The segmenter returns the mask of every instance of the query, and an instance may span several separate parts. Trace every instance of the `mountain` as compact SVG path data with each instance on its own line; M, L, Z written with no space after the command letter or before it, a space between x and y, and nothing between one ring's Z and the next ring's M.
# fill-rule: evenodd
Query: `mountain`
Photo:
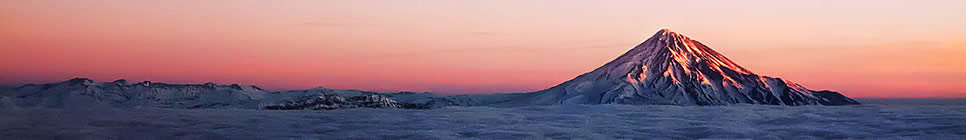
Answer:
M683 35L663 28L648 39L612 61L592 71L548 89L527 94L510 101L499 103L505 105L535 104L539 105L560 104L650 104L695 105L754 104L787 105L840 105L857 104L859 103L836 92L810 90L798 84L779 78L758 75L738 65L719 53L699 42Z
M25 108L86 108L109 107L125 108L138 107L190 109L203 108L269 109L316 109L373 108L400 108L423 109L457 105L468 105L468 103L461 103L448 97L425 93L381 93L353 90L343 90L320 88L275 92L267 91L255 86L248 86L235 84L227 85L220 85L212 83L198 84L175 84L159 83L147 81L135 83L129 83L125 80L117 80L113 82L99 82L85 78L76 78L61 82L44 84L29 84L14 88L0 89L0 108L10 107Z
M7 99L6 104L21 107L64 108L83 108L99 106L124 107L146 107L169 108L241 108L245 106L253 107L257 105L256 101L264 97L268 92L254 86L244 86L236 84L228 85L219 85L211 83L201 84L176 84L156 83L148 81L133 83L129 83L124 79L111 82L98 82L85 78L75 78L62 82L43 84L29 84L4 91L2 95Z
M731 61L724 56L701 43L664 28L636 47L601 67L551 88L531 93L441 96L429 93L379 93L366 91L319 88L275 92L267 91L255 86L232 85L204 84L172 84L149 82L128 83L125 79L109 82L99 82L84 78L77 78L58 83L30 84L14 88L0 88L0 107L37 108L138 107L194 109L199 108L282 109L305 109L386 108L424 109L451 106L489 106L506 107L536 105L571 104L654 104L687 105L762 104L779 105L840 105L857 104L859 103L836 92L809 90L798 84L783 79L757 75Z

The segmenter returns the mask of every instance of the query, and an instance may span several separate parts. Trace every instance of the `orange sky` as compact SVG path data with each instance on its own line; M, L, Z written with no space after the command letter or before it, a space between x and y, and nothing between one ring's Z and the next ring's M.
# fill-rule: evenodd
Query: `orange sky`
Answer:
M61 81L76 77L87 77L102 81L111 81L119 78L180 83L202 83L207 82L253 84L270 89L298 89L316 87L386 91L428 91L451 94L535 91L555 85L606 63L642 41L661 28L668 28L698 40L758 74L782 77L802 84L809 88L838 90L851 97L966 97L966 12L961 8L966 2L959 0L937 1L902 1L880 0L776 2L763 0L745 1L619 1L591 2L574 0L556 1L529 1L507 0L469 2L445 0L411 1L360 0L346 1L293 0L281 1L242 0L172 1L108 0L13 0L0 3L0 84L40 83Z

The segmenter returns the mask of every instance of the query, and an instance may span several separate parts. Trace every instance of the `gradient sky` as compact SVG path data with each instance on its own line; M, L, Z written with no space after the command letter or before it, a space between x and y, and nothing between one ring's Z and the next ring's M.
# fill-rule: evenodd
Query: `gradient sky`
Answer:
M777 1L763 0L745 1L648 1L634 0L595 1L562 0L544 1L512 0L474 1L433 0L356 0L338 1L304 0L269 1L259 0L182 0L164 1L130 0L0 0L0 84L44 83L62 81L75 77L86 77L101 81L110 81L121 78L137 81L146 80L176 83L202 83L206 82L252 84L275 90L318 87L388 91L425 91L453 94L536 91L555 85L600 66L628 50L662 28L667 28L700 41L754 72L798 82L809 88L835 90L851 97L966 97L966 11L962 8L966 1L849 0Z

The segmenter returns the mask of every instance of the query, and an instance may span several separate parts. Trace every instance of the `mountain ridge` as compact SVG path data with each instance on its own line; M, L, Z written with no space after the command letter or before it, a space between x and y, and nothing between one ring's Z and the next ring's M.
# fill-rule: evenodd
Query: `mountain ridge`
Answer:
M86 78L76 78L61 82L42 84L31 84L0 90L0 106L35 107L51 107L55 108L93 106L172 108L192 109L197 108L291 109L337 109L367 107L372 108L396 108L425 109L449 106L478 106L509 107L564 104L646 104L669 105L716 105L739 104L798 105L847 105L859 103L835 91L822 91L810 90L799 84L781 78L758 75L746 69L705 45L682 34L666 29L661 29L649 38L611 61L593 70L550 88L530 93L463 95L442 96L430 93L414 93L410 92L382 93L357 90L347 90L316 88L302 90L268 91L256 86L235 84L221 85L212 83L196 84L172 84L148 81L133 83L121 79L110 82L99 82Z
M225 85L215 84L210 82L202 84L172 84L148 81L133 83L129 83L123 79L116 80L112 82L100 82L86 78L74 78L66 81L42 84L27 84L14 88L0 90L0 108L12 107L17 108L69 108L76 109L109 107L120 108L138 108L142 107L157 108L198 109L217 109L215 108L285 110L300 109L323 110L355 108L391 108L414 109L428 109L449 106L466 106L480 104L467 96L441 96L429 93L402 92L394 93L384 93L347 89L330 89L321 87L299 90L275 91L268 91L253 85L243 85L235 84Z

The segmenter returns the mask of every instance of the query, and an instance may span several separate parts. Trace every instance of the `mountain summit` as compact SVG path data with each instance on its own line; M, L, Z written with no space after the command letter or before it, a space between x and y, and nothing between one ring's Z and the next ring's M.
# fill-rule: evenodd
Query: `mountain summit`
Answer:
M857 104L859 103L836 92L809 90L798 84L783 79L758 75L738 65L719 53L699 42L667 29L662 29L645 41L614 60L592 71L548 89L522 96L517 100L510 102L516 104L656 104L695 105L750 104L792 105L838 105Z
M399 108L424 109L448 106L513 106L567 104L655 104L688 105L757 104L786 105L840 105L857 104L859 103L836 92L809 90L798 84L778 78L757 75L733 62L700 42L663 28L641 44L601 67L551 88L532 93L441 96L430 94L400 93L389 94L352 90L340 90L321 88L275 92L266 91L255 86L229 85L220 85L212 83L198 84L172 84L148 82L128 83L126 79L112 82L99 82L84 78L77 78L58 83L30 84L10 89L0 89L0 107L49 107L54 108L75 107L97 107L102 106L125 107L191 108L241 108L264 109L335 109L364 107L377 108Z

